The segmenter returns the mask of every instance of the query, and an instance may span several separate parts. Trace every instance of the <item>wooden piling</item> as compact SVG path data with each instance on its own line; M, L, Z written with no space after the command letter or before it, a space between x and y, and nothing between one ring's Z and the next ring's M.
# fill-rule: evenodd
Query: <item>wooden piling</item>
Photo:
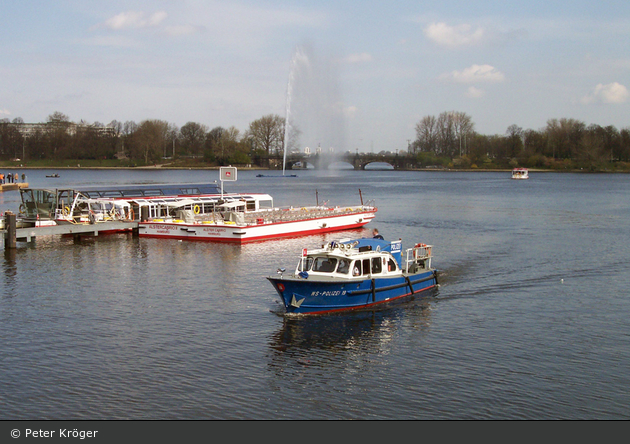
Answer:
M10 211L5 211L5 227L6 231L5 238L5 249L15 249L16 245L17 219L16 214Z

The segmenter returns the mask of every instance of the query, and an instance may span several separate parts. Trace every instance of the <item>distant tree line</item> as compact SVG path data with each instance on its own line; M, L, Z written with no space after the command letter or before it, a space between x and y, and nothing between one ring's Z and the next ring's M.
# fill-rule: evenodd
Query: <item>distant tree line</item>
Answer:
M0 160L20 159L27 160L46 159L50 160L115 159L128 159L145 164L161 162L163 158L179 158L200 159L208 163L219 165L252 163L254 158L281 153L284 148L284 119L277 115L268 115L250 123L249 128L243 133L234 127L224 128L219 126L211 129L201 123L189 122L179 128L175 125L162 120L146 120L139 123L113 121L106 125L99 122L88 124L83 121L77 123L71 122L68 116L58 111L50 115L45 124L26 124L21 118L0 120ZM295 145L297 130L293 130L289 136Z
M410 154L417 157L419 164L439 164L469 168L498 167L512 167L585 169L600 170L616 162L630 163L630 128L617 129L613 126L588 125L578 120L566 118L548 120L546 127L539 130L524 129L516 125L510 125L503 135L483 135L476 132L471 118L463 112L442 112L439 116L425 116L416 125L416 139L409 147Z
M283 153L285 136L289 150L298 146L299 130L292 126L289 133L285 135L285 120L278 115L270 114L251 122L244 133L233 127L226 128L219 126L212 128L198 122L188 122L180 128L164 120L145 120L139 123L113 121L106 125L101 123L73 122L63 113L56 111L48 117L45 123L27 125L21 118L0 120L0 161L20 159L24 162L36 160L51 161L94 159L124 160L133 165L161 163L164 158L215 165L265 164L262 159ZM502 168L520 166L537 168L601 170L630 162L630 128L618 129L613 126L588 125L575 119L549 119L545 127L539 130L526 130L516 125L509 126L503 135L483 135L476 132L472 118L464 112L449 111L436 116L425 116L415 125L416 139L407 146L408 150L395 150L418 166L440 165L457 168Z

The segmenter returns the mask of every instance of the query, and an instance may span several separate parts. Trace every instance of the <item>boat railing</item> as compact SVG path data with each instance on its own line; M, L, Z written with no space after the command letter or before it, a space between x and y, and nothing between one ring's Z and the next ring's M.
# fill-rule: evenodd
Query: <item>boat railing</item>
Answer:
M245 222L252 224L261 222L260 219L263 219L264 223L286 222L303 219L315 219L335 215L340 215L351 214L373 210L373 207L360 206L348 207L317 207L285 208L280 208L268 209L252 212L245 212Z
M407 249L405 253L404 266L403 270L409 273L414 273L421 269L429 269L431 265L432 251L432 245L428 245L419 243L412 248Z
M175 220L186 223L216 223L220 224L226 221L231 222L230 214L237 212L242 215L244 224L251 225L258 225L272 223L290 222L295 220L312 219L341 215L354 214L369 211L374 211L376 207L359 206L337 207L323 207L319 206L305 207L267 208L254 211L236 211L232 210L224 211L219 211L215 206L211 211L207 212L202 209L199 212L195 207L194 212L194 221L183 217L178 213L187 208L192 216L194 205L180 206L169 216L158 211L150 211L149 217L155 221L156 218L162 221L171 221ZM150 208L154 210L159 209L168 211L168 205L154 205Z

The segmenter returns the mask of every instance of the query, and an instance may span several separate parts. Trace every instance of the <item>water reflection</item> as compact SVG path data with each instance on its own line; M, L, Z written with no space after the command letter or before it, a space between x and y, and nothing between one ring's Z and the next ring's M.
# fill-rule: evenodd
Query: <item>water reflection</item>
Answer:
M12 294L11 290L13 286L14 280L17 274L17 270L16 259L17 249L8 248L3 250L4 256L4 260L2 264L3 273L4 277L4 287L7 295Z
M376 310L366 310L347 313L318 316L284 315L282 326L270 339L269 345L272 350L272 365L290 365L294 363L303 364L311 361L304 359L307 354L313 355L320 351L337 353L344 352L351 354L364 354L383 353L387 351L399 330L404 327L426 329L430 326L431 314L431 304L435 299L438 290L433 290L422 295L417 295L402 302L398 301Z

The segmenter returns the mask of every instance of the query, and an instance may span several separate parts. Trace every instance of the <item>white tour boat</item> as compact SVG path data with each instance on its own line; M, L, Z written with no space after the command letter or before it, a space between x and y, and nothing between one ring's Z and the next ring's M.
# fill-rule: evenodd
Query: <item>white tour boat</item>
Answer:
M520 180L529 178L528 171L528 169L524 168L515 168L512 170L512 174L511 178L514 179L518 179Z
M138 203L148 217L139 222L138 232L140 237L168 238L183 240L195 240L240 243L245 243L272 239L323 233L363 227L374 218L377 208L371 204L366 205L335 207L317 205L297 208L293 207L281 208L272 206L273 201L270 195L251 195L233 199L220 199L210 202L203 199L184 199L177 201L160 201L155 199Z

